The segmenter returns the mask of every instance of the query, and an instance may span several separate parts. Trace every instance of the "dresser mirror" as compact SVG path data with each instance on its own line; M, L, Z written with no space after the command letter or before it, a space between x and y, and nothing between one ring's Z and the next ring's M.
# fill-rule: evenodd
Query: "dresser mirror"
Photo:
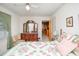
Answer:
M27 22L23 24L23 32L33 33L34 32L38 32L38 24L31 20L28 20Z

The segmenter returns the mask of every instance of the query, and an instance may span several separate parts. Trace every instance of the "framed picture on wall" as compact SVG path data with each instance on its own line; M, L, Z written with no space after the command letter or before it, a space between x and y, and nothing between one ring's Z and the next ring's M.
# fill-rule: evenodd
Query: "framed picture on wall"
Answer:
M73 27L73 16L66 18L66 27Z

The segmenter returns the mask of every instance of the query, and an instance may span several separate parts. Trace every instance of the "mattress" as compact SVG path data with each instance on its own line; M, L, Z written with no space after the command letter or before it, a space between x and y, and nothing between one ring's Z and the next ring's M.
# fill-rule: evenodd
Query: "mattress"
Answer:
M4 56L60 56L59 52L55 49L56 44L51 41L52 42L21 42L7 52Z

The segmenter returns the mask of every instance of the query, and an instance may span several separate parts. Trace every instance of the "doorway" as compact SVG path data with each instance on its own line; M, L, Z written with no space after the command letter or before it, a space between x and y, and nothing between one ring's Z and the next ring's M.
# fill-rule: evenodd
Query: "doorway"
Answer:
M51 41L51 21L47 20L46 21L42 21L42 37L43 41Z

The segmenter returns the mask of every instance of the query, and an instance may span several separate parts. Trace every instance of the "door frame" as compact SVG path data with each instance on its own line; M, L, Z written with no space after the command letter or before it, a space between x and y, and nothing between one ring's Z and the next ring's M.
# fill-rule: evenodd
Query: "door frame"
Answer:
M48 37L50 42L52 39L52 30L53 32L52 27L52 23L51 19L46 20L42 21L43 22L45 21L49 22L49 29L48 34L49 32L48 36L49 35Z

